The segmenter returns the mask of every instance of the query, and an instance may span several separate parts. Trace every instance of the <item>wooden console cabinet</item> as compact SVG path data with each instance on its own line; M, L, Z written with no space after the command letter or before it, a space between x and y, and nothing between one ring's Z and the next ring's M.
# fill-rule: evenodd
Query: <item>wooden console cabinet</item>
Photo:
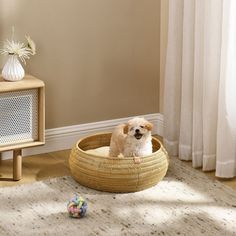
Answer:
M30 75L26 75L22 80L15 82L4 81L2 77L0 77L0 153L6 151L13 150L13 180L20 180L22 175L22 149L25 148L42 145L45 143L45 87L44 82Z

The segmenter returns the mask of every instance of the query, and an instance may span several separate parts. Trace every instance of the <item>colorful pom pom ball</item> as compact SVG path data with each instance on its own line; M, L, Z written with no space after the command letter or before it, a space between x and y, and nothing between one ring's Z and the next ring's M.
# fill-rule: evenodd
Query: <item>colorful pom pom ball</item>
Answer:
M83 198L76 193L69 201L67 205L67 209L70 217L77 218L81 218L85 215L87 208L87 203L84 198Z

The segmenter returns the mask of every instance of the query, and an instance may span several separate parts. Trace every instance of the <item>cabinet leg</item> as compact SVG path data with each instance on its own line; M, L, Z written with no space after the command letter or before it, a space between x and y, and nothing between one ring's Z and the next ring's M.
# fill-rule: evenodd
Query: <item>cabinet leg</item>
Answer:
M17 181L21 179L22 175L22 153L21 149L17 149L19 150L14 150L13 153L13 180Z

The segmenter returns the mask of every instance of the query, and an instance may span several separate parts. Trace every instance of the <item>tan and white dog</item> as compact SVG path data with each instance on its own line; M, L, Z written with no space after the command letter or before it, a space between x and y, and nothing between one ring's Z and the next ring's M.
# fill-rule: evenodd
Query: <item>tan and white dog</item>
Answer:
M112 134L110 145L109 154L110 157L117 157L120 153L125 157L134 157L135 163L140 163L140 157L143 156L150 155L152 152L152 140L151 131L153 127L152 123L149 122L143 118L136 117L132 119L126 124L122 124L117 126L114 130Z

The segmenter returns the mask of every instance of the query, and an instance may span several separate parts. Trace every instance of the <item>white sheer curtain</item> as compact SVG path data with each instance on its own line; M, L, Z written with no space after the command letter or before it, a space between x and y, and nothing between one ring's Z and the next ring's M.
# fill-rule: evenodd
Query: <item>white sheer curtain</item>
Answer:
M164 143L170 155L177 156L183 160L192 160L193 167L201 167L205 171L216 169L216 176L228 178L236 176L236 0L169 0L169 15L168 38L165 77L164 106Z

